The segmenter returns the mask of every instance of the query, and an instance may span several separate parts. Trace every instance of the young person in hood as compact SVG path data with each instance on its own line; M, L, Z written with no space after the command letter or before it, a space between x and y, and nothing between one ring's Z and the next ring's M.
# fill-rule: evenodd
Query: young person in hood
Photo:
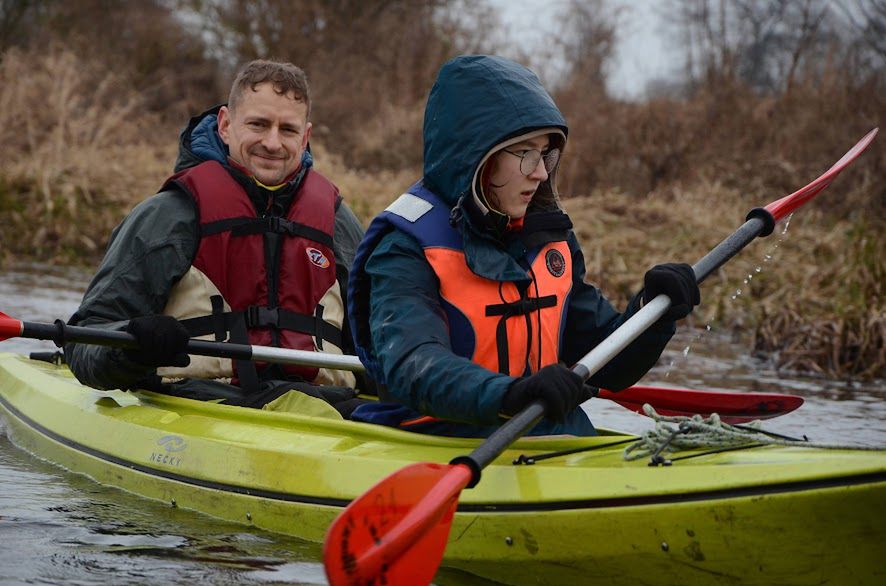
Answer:
M674 303L667 314L589 380L592 385L618 390L633 384L652 367L675 330L675 320L685 317L700 300L692 269L686 264L658 265L645 274L645 288L631 300L625 313L618 313L597 288L585 282L584 259L569 218L560 205L554 180L567 140L567 124L554 102L531 71L516 63L492 56L461 56L444 64L429 95L424 118L424 176L373 221L357 252L349 286L350 317L358 354L380 387L381 403L357 407L351 418L434 434L460 436L485 436L532 401L543 399L547 416L530 433L592 435L596 432L581 404L592 396L589 388L569 368L657 294L667 293Z
M139 204L113 233L104 259L70 324L124 329L135 336L141 347L133 350L70 343L65 347L66 358L79 381L96 388L146 388L199 399L223 399L230 404L259 407L293 388L337 403L355 398L351 373L304 367L271 365L187 355L185 349L189 336L287 348L338 353L352 351L345 312L347 273L364 231L335 186L314 169L309 144L311 132L309 87L303 70L289 63L254 61L243 67L233 83L227 103L194 118L182 134L175 174L166 181L159 193Z

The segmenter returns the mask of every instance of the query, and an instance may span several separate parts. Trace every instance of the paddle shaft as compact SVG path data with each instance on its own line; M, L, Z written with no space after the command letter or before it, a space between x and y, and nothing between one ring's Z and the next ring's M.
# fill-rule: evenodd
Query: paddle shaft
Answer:
M362 372L364 368L358 358L354 356L233 343L192 339L188 341L187 350L188 354L243 360L260 361L281 364L290 364ZM60 346L67 342L76 342L134 349L139 347L135 337L124 331L67 325L59 320L52 324L21 321L20 332L9 332L9 334L22 337L53 341Z

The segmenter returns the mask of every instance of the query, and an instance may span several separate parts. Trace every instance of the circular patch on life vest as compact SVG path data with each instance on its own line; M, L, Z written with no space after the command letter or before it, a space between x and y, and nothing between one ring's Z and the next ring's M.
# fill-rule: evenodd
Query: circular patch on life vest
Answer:
M558 250L553 249L546 252L545 259L546 266L551 275L558 277L562 276L564 274L566 266L565 260L563 256Z
M308 247L306 250L307 255L311 263L320 268L324 269L329 267L330 263L326 256L319 250L314 248Z

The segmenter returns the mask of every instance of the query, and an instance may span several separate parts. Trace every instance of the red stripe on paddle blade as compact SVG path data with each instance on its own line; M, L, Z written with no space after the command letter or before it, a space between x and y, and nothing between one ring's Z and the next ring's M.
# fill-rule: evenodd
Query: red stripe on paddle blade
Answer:
M877 134L879 129L875 127L853 146L843 157L821 176L806 186L789 195L767 205L766 210L770 212L777 221L781 219L814 197L832 182L836 176L861 154L873 140Z
M324 544L324 563L331 586L345 586L371 584L429 584L442 559L460 492L471 481L471 471L467 466L418 463L406 467L385 478L349 505L329 528Z
M785 394L751 392L747 393L705 390L673 389L644 386L634 386L617 393L601 389L599 397L614 401L631 410L643 414L642 406L646 403L652 405L656 412L662 415L674 415L689 416L697 414L708 416L713 413L718 413L723 421L730 423L742 423L758 419L767 419L783 415L800 407L804 401L803 397Z
M2 312L0 312L0 341L20 336L23 332L23 323L19 320L13 318Z

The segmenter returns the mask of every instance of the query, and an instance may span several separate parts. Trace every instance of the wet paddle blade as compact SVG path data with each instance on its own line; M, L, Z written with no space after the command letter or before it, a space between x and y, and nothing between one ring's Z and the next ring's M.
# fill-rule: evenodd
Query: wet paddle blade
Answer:
M0 312L0 341L21 336L23 329L23 325L21 321L13 318L2 312Z
M643 414L643 405L648 402L661 415L691 416L697 414L708 416L713 413L718 413L723 421L729 423L743 423L759 419L767 419L786 414L800 407L805 400L800 396L784 394L751 392L747 393L705 390L669 389L660 387L634 386L617 393L601 389L599 396L613 401L633 411Z
M869 145L874 139L878 132L879 128L874 128L861 139L838 161L822 175L806 186L789 195L767 205L766 209L772 214L776 221L782 219L814 197L831 183L837 175L859 156Z
M324 563L331 586L398 584L430 584L442 559L460 492L472 478L468 466L418 463L402 469L385 478L351 503L338 517L328 531L324 545Z

